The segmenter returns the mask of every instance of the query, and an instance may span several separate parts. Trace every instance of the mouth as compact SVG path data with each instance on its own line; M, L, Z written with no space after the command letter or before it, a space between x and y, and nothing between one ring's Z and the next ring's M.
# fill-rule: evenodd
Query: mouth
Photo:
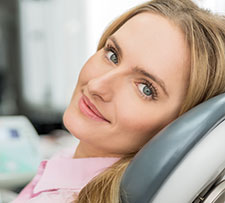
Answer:
M82 113L88 117L94 120L98 121L102 121L110 123L110 121L105 118L98 110L92 102L91 104L91 102L87 96L83 95L82 96L79 101L79 107Z

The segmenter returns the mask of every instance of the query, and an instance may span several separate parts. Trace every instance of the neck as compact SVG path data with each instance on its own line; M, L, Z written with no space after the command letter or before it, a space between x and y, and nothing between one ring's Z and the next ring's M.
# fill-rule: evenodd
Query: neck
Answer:
M79 143L75 152L73 158L82 158L99 157L120 157L119 155L111 154L105 152L100 150L97 150L93 147L92 146L82 142L81 140L80 143Z

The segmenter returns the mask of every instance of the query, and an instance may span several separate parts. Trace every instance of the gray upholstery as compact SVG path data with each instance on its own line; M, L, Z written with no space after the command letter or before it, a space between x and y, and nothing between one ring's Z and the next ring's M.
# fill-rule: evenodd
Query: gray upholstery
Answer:
M121 198L123 203L147 203L151 202L155 195L168 177L179 163L181 162L184 157L197 143L221 122L225 119L225 94L221 94L195 107L173 122L161 131L142 148L137 154L126 170L121 183Z

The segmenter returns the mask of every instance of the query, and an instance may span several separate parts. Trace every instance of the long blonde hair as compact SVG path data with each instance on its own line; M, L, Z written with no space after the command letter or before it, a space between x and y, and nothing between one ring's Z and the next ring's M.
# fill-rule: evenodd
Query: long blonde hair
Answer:
M187 111L198 104L212 97L225 92L225 21L224 17L213 14L206 10L200 8L190 0L152 0L136 7L123 14L110 25L103 34L99 42L98 49L99 50L103 48L108 37L118 30L121 26L131 18L136 15L143 12L151 12L162 16L174 22L183 32L190 49L191 57L190 74L186 97L180 111L180 115ZM120 203L120 181L123 174L134 154L121 157L119 161L97 176L84 187L75 201L77 203Z

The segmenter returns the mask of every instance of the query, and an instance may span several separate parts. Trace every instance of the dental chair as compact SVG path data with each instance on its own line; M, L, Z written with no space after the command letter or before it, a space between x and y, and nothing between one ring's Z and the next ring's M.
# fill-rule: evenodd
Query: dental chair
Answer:
M123 175L120 187L121 189L121 197L122 203L225 203L225 94L221 94L197 106L180 117L161 131L152 139L139 151L131 162Z

